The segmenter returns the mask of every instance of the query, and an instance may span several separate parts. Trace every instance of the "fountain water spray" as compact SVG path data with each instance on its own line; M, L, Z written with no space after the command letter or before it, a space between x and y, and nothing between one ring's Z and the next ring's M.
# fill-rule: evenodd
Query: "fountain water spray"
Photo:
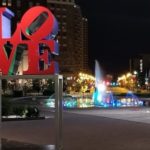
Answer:
M114 97L113 93L111 91L107 91L106 88L105 84L104 84L102 75L101 71L100 66L97 60L95 62L95 90L93 94L93 98L94 104L95 106L104 107L120 107L137 106L142 106L142 101L141 101L132 93L131 95L131 92L127 93L127 96L123 98L119 98L119 99Z
M102 105L103 105L104 101L104 97L106 96L104 96L106 91L106 87L104 83L103 82L102 72L101 71L100 66L97 60L95 60L95 90L93 96L94 104L95 106Z

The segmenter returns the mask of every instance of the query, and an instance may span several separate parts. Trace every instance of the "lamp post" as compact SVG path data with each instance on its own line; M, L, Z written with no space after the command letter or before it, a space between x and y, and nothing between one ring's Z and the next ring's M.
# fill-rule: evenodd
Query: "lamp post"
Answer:
M134 83L135 81L135 89L139 88L138 87L138 72L135 70L133 73L133 74L135 78L134 81L135 79Z

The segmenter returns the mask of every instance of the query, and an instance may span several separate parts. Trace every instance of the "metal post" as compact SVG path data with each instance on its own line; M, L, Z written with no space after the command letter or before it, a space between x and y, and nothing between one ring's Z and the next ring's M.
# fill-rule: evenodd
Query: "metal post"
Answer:
M1 133L2 119L2 79L0 79L0 150L2 149L2 144L1 137ZM0 71L0 76L2 76L2 73Z
M56 139L55 150L61 150L62 148L62 100L63 84L63 80L62 76L56 75L55 78L55 123L56 135Z
M62 103L63 99L63 78L61 75L59 78L59 98L60 102L59 113L60 119L59 126L59 130L60 144L61 148L59 149L63 149L63 137L62 130L63 126L62 128L63 113L63 101Z

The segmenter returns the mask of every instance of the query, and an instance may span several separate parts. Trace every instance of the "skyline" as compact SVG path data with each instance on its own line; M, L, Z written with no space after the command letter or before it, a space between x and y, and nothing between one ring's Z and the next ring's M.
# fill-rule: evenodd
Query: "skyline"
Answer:
M90 64L91 68L94 68L94 61L96 58L99 62L101 67L105 73L119 74L124 72L129 71L129 59L133 56L143 53L150 53L150 43L149 45L150 37L150 2L146 0L146 1L137 0L136 3L132 0L122 1L124 0L112 2L111 0L104 1L94 0L91 2L84 0L76 0L76 4L80 5L83 15L88 18L89 26L89 46Z

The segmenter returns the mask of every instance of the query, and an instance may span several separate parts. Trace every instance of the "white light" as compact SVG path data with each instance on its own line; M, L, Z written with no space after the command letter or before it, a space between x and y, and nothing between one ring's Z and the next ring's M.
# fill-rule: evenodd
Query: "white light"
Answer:
M147 110L146 113L150 113L150 111Z
M138 74L137 71L134 71L134 75L137 75Z
M98 91L105 91L106 90L106 86L103 84L98 84L97 89L98 87Z
M97 98L98 102L101 102L102 100L102 95L99 94Z

